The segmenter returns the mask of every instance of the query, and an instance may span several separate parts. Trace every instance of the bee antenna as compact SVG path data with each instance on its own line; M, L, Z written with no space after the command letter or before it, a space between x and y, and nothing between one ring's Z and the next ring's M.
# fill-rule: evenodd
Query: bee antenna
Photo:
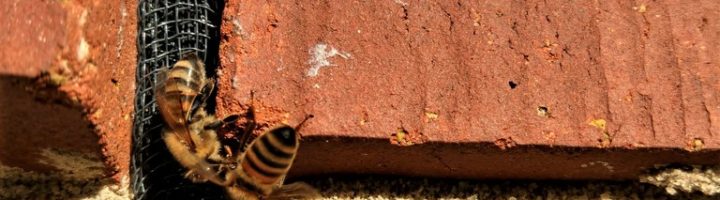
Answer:
M250 90L250 104L247 111L246 118L247 118L254 121L255 119L255 112L254 108L255 92L254 90Z
M305 122L311 118L315 117L313 116L315 115L309 114L307 115L306 115L304 119L295 127L296 132L299 132L300 128L304 125Z

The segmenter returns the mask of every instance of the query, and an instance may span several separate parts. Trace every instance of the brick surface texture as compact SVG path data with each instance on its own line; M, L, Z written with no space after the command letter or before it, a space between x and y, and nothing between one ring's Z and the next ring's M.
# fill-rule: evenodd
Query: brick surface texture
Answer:
M392 1L295 2L252 2L228 1L224 14L218 104L219 114L242 113L251 105L257 109L257 119L265 128L280 122L297 123L308 113L316 116L302 128L304 142L298 164L293 172L299 175L322 173L382 173L457 177L576 178L632 178L654 165L675 162L694 164L717 164L720 142L720 25L720 3L715 1L653 1L625 2L583 1L571 2L549 1L512 2L508 1L459 1L425 2L396 0Z

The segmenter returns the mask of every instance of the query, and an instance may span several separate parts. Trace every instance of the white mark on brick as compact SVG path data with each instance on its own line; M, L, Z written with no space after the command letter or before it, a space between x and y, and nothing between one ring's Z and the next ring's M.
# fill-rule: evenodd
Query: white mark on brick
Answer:
M127 8L125 2L126 1L120 1L120 11L121 17L117 34L118 42L117 46L116 47L116 58L119 59L121 55L121 51L123 47L124 43L124 39L123 34L124 30L124 26L126 22L126 19L128 15Z
M408 5L407 2L406 2L402 0L394 0L394 2L401 5L402 6L407 6Z
M320 85L316 83L316 84L313 85L313 88L318 89L320 88Z
M239 86L239 81L237 77L235 75L231 80L231 86L233 89L237 89Z
M236 35L240 36L243 40L248 39L249 35L244 29L239 19L236 18L232 20L233 29L233 33Z
M307 76L313 77L318 75L320 68L328 66L333 66L328 59L335 56L339 56L345 59L348 59L352 56L346 52L341 52L334 47L330 47L328 45L323 43L319 43L309 50L311 57L309 63L311 66L307 73ZM328 46L330 49L328 50Z
M43 42L41 43L46 43L47 39L47 38L44 33L44 32L41 31L38 35L38 41Z
M235 63L235 55L234 51L230 50L232 51L227 51L225 54L228 59L231 63Z
M609 162L603 161L592 161L586 164L581 164L582 169L583 168L586 168L592 166L598 165L605 168L606 169L610 172L612 173L615 172L614 167Z
M84 26L84 25L87 21L88 12L86 8L81 14L78 21L79 26Z
M85 60L88 57L89 53L89 49L90 47L86 40L84 38L80 38L80 43L77 48L77 59L81 61Z
M216 75L219 77L224 75L222 74L224 74L222 69L217 69L216 71Z
M125 22L128 15L127 10L127 6L125 6L125 1L120 1L120 23L118 26L118 31L117 35L118 39L118 43L115 47L115 53L116 51L115 57L120 60L120 53L122 49L123 44L125 44L125 39L122 34L125 32Z
M276 71L280 72L281 71L285 69L285 67L284 62L282 58L279 58L279 63L280 63L279 65L276 69Z

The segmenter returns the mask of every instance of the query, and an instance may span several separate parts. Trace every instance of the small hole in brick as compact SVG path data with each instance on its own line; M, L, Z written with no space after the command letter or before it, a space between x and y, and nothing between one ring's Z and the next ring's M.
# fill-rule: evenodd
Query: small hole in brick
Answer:
M515 89L517 87L517 83L516 83L513 81L509 81L508 83L511 89Z
M119 87L119 80L118 80L114 78L112 78L111 81L113 85L117 87L118 85Z
M537 115L543 117L549 117L550 115L550 113L548 107L544 106L538 106L537 109Z
M545 106L540 106L539 105L538 110L541 111L547 112L548 108Z

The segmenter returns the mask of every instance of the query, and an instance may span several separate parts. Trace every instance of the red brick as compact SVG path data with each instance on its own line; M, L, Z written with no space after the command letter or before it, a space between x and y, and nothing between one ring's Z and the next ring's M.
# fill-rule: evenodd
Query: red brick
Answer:
M707 0L691 2L678 1L638 3L622 2L494 2L457 1L453 2L377 1L327 2L305 1L296 3L228 1L224 14L218 104L219 114L242 113L250 103L250 90L255 91L254 106L258 107L258 121L268 126L283 120L296 123L306 114L316 115L302 130L304 140L301 157L294 169L295 175L341 172L487 178L565 178L628 179L657 164L676 162L691 164L715 164L720 156L720 82L720 48L719 3ZM330 63L313 75L312 66L325 61Z

